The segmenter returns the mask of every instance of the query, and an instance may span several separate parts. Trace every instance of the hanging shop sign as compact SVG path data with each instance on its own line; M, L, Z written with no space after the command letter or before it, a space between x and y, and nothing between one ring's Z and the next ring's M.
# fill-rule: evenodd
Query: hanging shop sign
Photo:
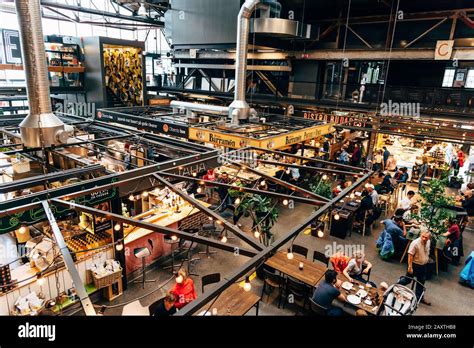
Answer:
M240 136L223 133L217 131L201 128L189 127L189 139L213 144L219 146L236 149L250 146L268 149L277 149L286 147L309 140L316 138L316 137L330 133L333 129L333 124L331 123L311 127L301 130L270 137L261 140Z
M438 40L436 45L435 54L435 60L450 60L452 55L454 40Z
M17 229L24 225L28 225L44 221L47 219L46 215L42 207L38 207L30 210L26 210L15 214L4 216L0 218L0 235ZM107 202L118 196L118 191L115 187L110 189L104 190L80 197L75 198L73 201L78 204L89 206L98 206L102 204L110 204ZM62 217L73 211L64 207L51 204L51 209L55 217ZM106 229L106 221L102 226L98 226L99 230ZM107 228L111 228L110 221ZM82 189L86 189L84 186Z
M21 48L20 43L19 32L15 30L0 29L0 64L22 64Z
M308 119L322 121L330 123L339 124L346 124L350 122L357 122L358 126L365 127L365 119L369 116L366 114L346 113L343 115L337 115L324 113L313 111L308 111L302 110L304 111L295 111L294 117L302 117Z
M188 126L184 125L179 125L172 123L162 121L158 119L148 118L102 109L98 111L97 116L98 120L105 122L117 123L130 126L157 133L166 134L182 138L188 138Z

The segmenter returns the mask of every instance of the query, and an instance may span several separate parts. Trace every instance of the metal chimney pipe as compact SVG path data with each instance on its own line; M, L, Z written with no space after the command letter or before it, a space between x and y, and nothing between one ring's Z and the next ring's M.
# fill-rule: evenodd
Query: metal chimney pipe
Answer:
M45 48L42 29L40 4L40 0L15 0L17 15L19 26L24 70L26 78L26 85L30 114L19 124L23 144L27 147L47 147L67 141L68 134L65 130L64 123L55 115L52 112L49 89L49 83L46 62Z
M234 119L234 115L239 119L248 119L250 112L250 108L245 98L246 92L247 55L249 34L250 18L252 14L260 3L262 0L246 0L239 12L238 16L237 39L236 53L235 74L235 87L234 100L229 107L229 118Z

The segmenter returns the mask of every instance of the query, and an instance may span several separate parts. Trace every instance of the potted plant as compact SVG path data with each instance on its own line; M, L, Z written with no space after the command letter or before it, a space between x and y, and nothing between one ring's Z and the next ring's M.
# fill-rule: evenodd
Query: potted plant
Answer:
M446 230L446 221L456 213L447 208L454 205L454 199L446 194L446 189L448 185L448 181L447 177L443 177L440 179L432 179L419 191L422 198L422 201L420 205L420 210L419 219L429 230L432 234L432 238L435 246L443 242L443 238L439 238Z
M327 198L332 198L332 185L329 179L323 179L321 174L317 174L319 175L316 175L314 180L309 185L309 189L314 193Z
M255 194L243 194L240 198L240 203L236 208L236 213L243 213L243 216L251 218L253 223L253 232L258 231L260 240L266 247L273 241L274 237L271 231L271 229L278 219L279 213L277 209L270 198Z

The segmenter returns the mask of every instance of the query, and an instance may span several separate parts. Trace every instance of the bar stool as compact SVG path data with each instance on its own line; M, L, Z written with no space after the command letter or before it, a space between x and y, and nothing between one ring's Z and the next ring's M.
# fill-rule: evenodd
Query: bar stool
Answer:
M179 265L175 265L175 252L177 251L179 252L181 248L179 244L180 243L180 239L174 240L169 236L167 235L165 236L164 237L164 241L165 243L170 245L171 255L171 264L172 265L163 267L164 270L171 269L171 272L174 273L174 269L177 267L179 267ZM178 250L175 250L174 246L177 245L178 243Z
M140 247L134 249L134 256L137 258L141 258L142 264L142 280L136 280L132 282L135 283L142 283L142 287L144 290L145 286L145 282L156 282L156 280L147 280L146 277L146 269L145 271L146 265L145 258L151 255L151 253L148 247Z
M208 236L212 236L217 233L217 227L214 221L212 223L206 224L202 224L201 229L204 235ZM211 251L209 245L206 245L206 251L200 252L198 253L201 254L206 254L208 259L211 256L209 255L217 253L217 251Z
M193 275L198 276L198 274L194 273L191 272L191 266L196 262L200 261L202 259L198 257L193 258L192 251L194 243L192 241L187 252L187 257L184 261L188 262L187 263L187 270L189 275ZM196 234L200 231L199 230L198 228L190 228L186 229L183 229L183 231L192 234Z

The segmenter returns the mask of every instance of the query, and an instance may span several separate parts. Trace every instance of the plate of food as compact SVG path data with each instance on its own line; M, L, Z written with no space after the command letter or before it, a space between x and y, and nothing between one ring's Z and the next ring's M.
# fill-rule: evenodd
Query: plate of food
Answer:
M351 290L353 288L353 284L347 281L346 281L342 283L342 288L346 290Z
M362 298L365 298L367 295L368 294L367 291L360 289L357 293L356 295Z
M372 305L372 301L368 298L364 300L364 303L367 305L371 306Z
M361 298L355 295L348 295L347 298L348 302L350 302L352 304L357 305L361 303Z

